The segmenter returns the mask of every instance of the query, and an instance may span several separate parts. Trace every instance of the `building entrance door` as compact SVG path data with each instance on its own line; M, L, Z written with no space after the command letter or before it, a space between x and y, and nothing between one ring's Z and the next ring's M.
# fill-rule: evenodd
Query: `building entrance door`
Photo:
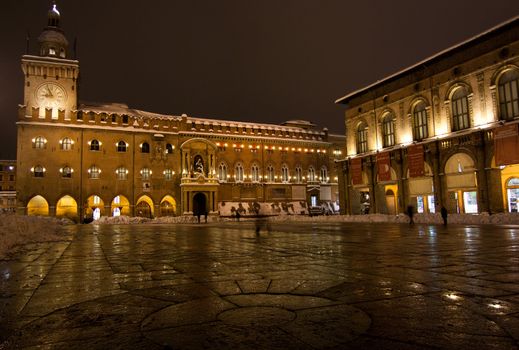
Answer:
M193 215L196 216L206 215L207 211L206 202L206 196L202 193L199 192L194 195L193 200Z

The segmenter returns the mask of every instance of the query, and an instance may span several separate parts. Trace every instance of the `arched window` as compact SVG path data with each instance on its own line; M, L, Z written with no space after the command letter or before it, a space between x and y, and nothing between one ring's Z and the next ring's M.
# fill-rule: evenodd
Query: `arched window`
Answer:
M150 153L150 147L148 143L146 142L145 142L141 144L141 153Z
M237 163L235 166L235 181L238 182L243 182L244 178L244 175L243 166L241 163Z
M171 180L173 179L174 171L171 169L165 169L163 173L164 175L165 180Z
M166 143L166 153L170 154L173 153L173 147L172 145L168 143L167 145Z
M285 183L289 182L289 170L286 164L283 164L282 168L281 169L281 179L283 183Z
M101 171L97 166L93 165L88 170L89 178L92 179L98 179L100 176Z
M395 145L395 119L393 115L394 114L388 113L383 119L382 124L383 146L384 147L390 147Z
M127 150L127 145L125 141L119 141L117 144L117 152L126 152Z
M31 169L33 173L34 177L44 177L45 169L45 168L40 165L38 165Z
M329 179L328 177L328 173L326 165L321 167L320 176L320 181L323 183L327 183Z
M302 170L299 166L295 168L294 174L295 182L300 183L302 182Z
M427 117L426 106L424 102L420 101L414 106L413 111L413 136L414 140L419 141L428 137L428 128Z
M60 144L61 150L68 151L72 150L73 140L70 138L66 137L61 140L60 139Z
M127 180L128 170L124 167L118 167L115 172L116 172L116 179L119 180Z
M142 180L149 180L152 174L152 173L151 169L147 168L142 168L140 172Z
M316 181L315 176L315 170L311 165L308 170L308 180L309 182L313 182Z
M499 109L500 119L505 120L510 120L519 117L519 70L515 69L513 70L509 70L502 74L500 78L498 83L499 105Z
M251 181L254 182L259 182L260 180L259 168L257 164L253 164L251 168Z
M73 171L71 167L67 166L66 166L62 168L61 167L60 172L62 177L65 178L70 178L72 177L72 173Z
M37 149L44 149L46 145L47 141L44 137L39 136L34 139L33 140L33 147Z
M92 139L94 140L90 141L90 150L93 151L99 151L100 149L100 147L101 143L96 139Z
M227 181L227 167L225 163L220 163L218 169L218 177L219 181Z
M452 95L451 101L452 111L452 130L455 131L466 129L470 127L470 120L468 102L468 93L466 87L461 87L456 89Z
M267 175L266 173L267 178L267 182L274 182L275 178L274 171L274 169L272 165L269 165L267 168Z
M364 153L368 151L368 144L367 137L368 129L367 124L363 122L357 128L357 153Z

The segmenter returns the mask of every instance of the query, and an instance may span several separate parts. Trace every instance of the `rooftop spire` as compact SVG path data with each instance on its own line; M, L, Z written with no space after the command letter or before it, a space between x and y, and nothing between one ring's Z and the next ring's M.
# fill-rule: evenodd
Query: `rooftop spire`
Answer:
M59 27L60 13L58 9L57 8L56 1L54 0L52 2L51 8L48 12L48 26L51 27Z

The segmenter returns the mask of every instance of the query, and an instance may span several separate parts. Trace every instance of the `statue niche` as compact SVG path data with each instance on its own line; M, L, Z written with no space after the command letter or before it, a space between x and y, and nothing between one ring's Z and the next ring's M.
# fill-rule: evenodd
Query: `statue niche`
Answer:
M193 169L192 169L195 176L195 177L204 176L205 176L204 167L204 161L202 156L200 155L196 155L193 160Z

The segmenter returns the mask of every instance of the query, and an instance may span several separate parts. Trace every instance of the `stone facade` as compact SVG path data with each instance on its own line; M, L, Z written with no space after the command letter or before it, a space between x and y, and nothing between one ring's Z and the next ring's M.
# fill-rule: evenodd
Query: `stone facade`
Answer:
M15 212L16 208L16 160L0 160L0 212Z
M25 214L67 216L77 220L81 218L96 218L103 215L136 215L145 216L180 215L234 213L243 207L245 214L275 214L265 207L280 208L291 214L308 213L308 204L318 205L338 202L337 174L334 162L344 147L344 136L329 135L327 129L317 130L313 124L303 121L292 121L279 125L205 119L188 116L163 115L132 109L123 104L78 104L77 93L78 61L69 59L51 43L43 41L40 56L26 55L22 58L25 86L24 103L20 105L18 121L17 169L18 211ZM56 8L49 13L49 26L44 31L60 30Z
M503 125L516 125L519 117L518 91L519 67L519 19L515 18L478 36L367 87L340 98L336 102L348 106L345 113L346 131L346 158L341 161L340 181L341 209L344 213L357 214L368 212L397 214L405 211L410 204L421 212L438 212L443 205L451 212L471 213L517 211L516 197L519 168L517 164L496 164L494 133ZM424 163L422 176L410 176L409 150L421 146ZM389 152L390 164L390 177L380 181L377 159L383 152ZM352 181L353 172L352 165L361 158L361 181Z

